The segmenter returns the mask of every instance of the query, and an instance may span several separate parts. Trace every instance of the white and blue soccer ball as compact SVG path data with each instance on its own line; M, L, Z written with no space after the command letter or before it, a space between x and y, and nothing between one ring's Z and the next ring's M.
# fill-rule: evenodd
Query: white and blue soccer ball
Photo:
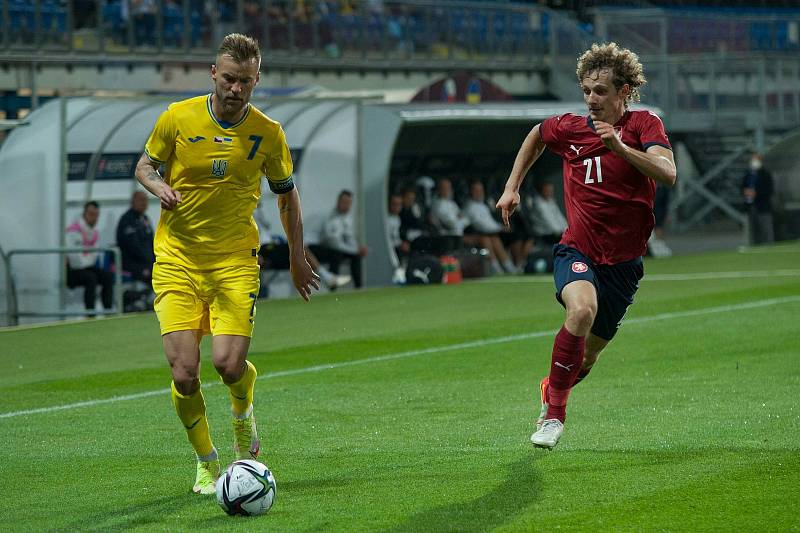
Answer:
M218 504L227 514L232 515L254 516L266 513L273 505L276 494L276 482L270 470L262 463L252 460L237 460L229 465L216 482L216 496Z

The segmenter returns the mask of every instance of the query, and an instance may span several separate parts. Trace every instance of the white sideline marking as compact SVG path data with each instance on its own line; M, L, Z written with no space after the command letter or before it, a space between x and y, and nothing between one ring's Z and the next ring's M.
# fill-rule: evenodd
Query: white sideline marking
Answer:
M780 245L756 246L740 246L738 249L738 253L743 254L762 254L785 253L800 253L800 249L797 242L792 243L788 243Z
M706 272L679 274L646 274L640 283L645 283L651 281L684 281L726 279L760 278L781 277L800 277L800 269L781 269L777 270L755 271ZM480 283L553 283L552 275L545 276L511 276L486 278L476 281Z
M413 350L349 361L319 365L269 373L260 376L256 379L270 379L373 363L456 350L468 349L509 342L553 335L557 330L547 330L466 342L417 350ZM669 319L727 312L791 303L800 302L800 295L760 300L735 304L685 311L665 313L625 320L623 324L629 325ZM9 412L0 414L0 419L11 418L26 415L46 413L94 406L160 395L170 394L170 389L161 389L107 398L53 406ZM205 385L205 388L219 386L222 382L215 381Z

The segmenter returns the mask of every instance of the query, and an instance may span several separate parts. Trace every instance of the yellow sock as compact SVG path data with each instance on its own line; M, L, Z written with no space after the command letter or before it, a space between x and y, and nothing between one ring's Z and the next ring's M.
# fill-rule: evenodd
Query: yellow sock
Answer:
M202 458L210 457L214 451L214 447L211 441L207 419L204 398L200 388L194 393L190 395L183 395L177 390L173 381L171 387L172 402L183 425L186 429L188 438L198 456Z
M254 386L257 375L257 370L251 362L245 360L246 366L245 371L240 380L235 383L228 385L231 401L233 414L237 417L246 416L253 402Z

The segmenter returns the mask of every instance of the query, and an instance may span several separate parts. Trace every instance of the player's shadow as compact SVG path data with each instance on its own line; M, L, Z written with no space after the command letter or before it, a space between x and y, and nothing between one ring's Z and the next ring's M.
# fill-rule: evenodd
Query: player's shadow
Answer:
M185 510L194 505L206 506L214 501L207 496L201 496L188 492L161 497L147 502L140 502L130 506L111 509L104 509L92 515L84 516L77 522L64 526L52 531L89 531L93 532L124 531L136 528L161 527L164 516L171 515L177 509Z
M532 458L528 456L509 465L507 475L503 482L489 492L471 500L437 507L411 516L405 522L383 531L390 532L404 532L421 530L430 531L456 531L460 532L480 530L485 532L509 523L519 514L523 513L526 508L537 500L540 490L539 474ZM479 483L481 479L475 479Z

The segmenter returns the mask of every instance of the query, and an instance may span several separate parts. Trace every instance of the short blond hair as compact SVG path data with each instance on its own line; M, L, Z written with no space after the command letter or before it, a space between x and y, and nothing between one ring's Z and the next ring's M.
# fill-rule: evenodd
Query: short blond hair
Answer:
M260 50L258 41L254 38L238 33L231 33L224 37L217 51L217 57L224 55L228 55L237 63L243 64L255 58L260 65L261 57Z
M646 79L643 72L643 67L640 62L637 54L628 49L619 47L614 41L610 43L594 44L578 58L577 68L576 72L579 84L588 75L593 72L607 69L613 71L613 84L618 91L625 83L630 86L632 92L626 97L625 106L630 102L640 102L640 88L646 84Z

